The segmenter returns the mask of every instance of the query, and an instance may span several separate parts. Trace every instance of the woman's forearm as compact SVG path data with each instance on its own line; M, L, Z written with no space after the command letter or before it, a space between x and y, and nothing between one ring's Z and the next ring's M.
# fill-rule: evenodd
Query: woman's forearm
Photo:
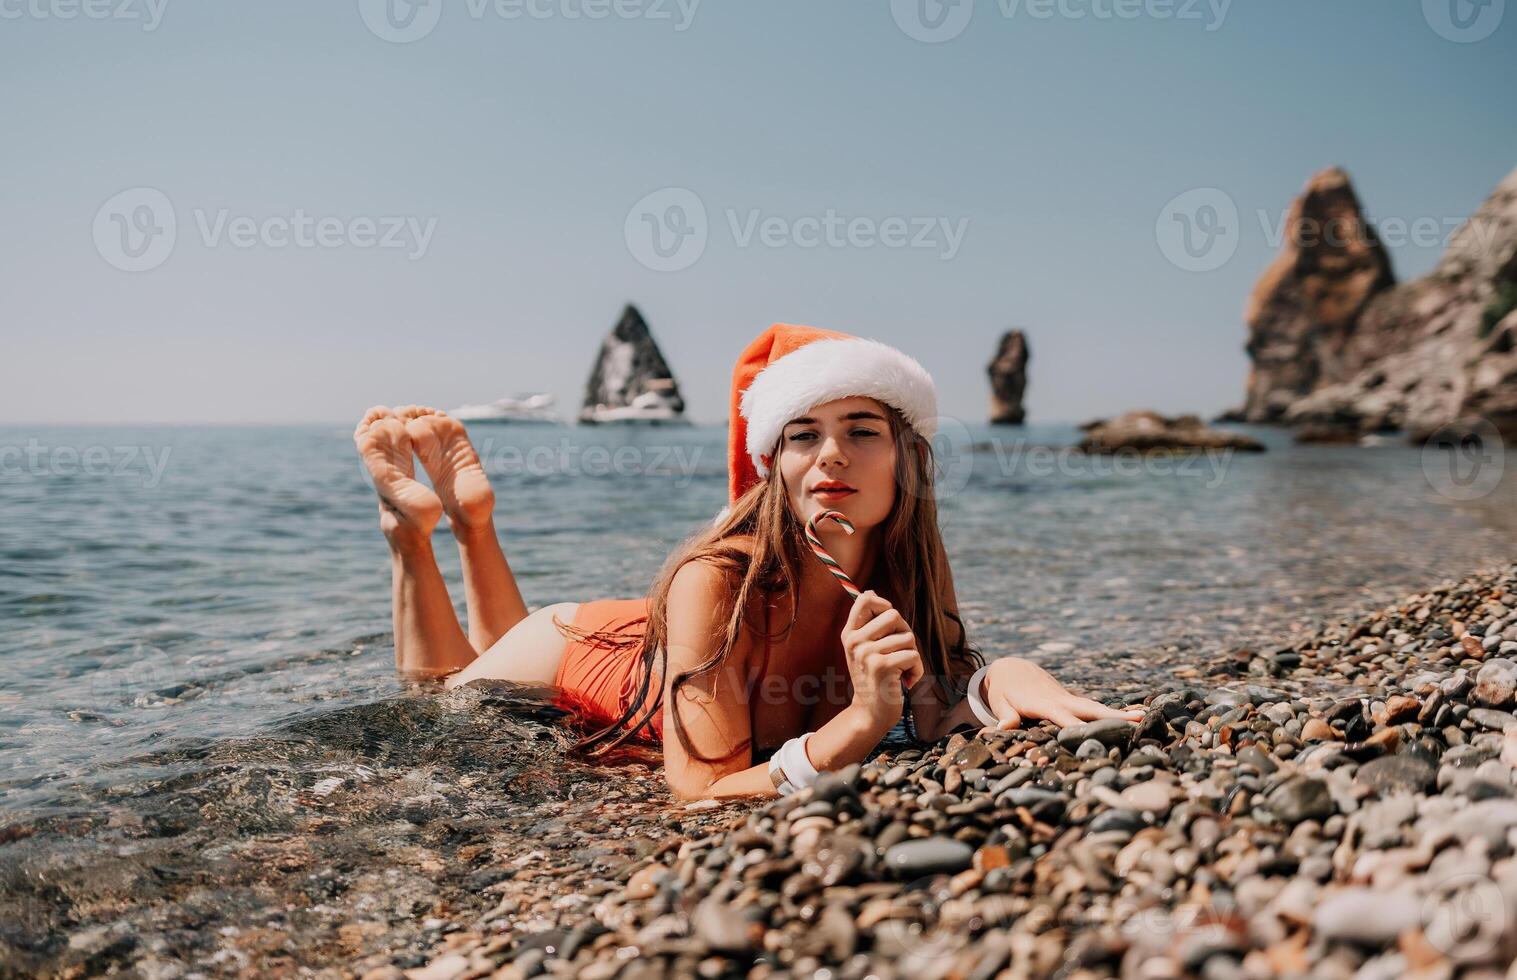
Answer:
M972 726L976 731L985 725L974 713L967 698L963 698L949 711L942 716L938 729L923 739L934 743L965 724Z
M851 705L814 732L806 744L807 758L819 772L835 771L857 762L862 762L888 732L889 728L881 730L877 724ZM726 775L712 782L698 798L727 798L777 795L766 762Z
M973 711L962 687L969 680L968 676L961 675L953 679L946 679L940 684L932 678L925 679L911 693L914 724L920 739L929 743L938 741L962 726L969 725L976 731L985 725ZM988 701L988 679L982 678L980 696ZM945 709L945 704L952 696L958 699L953 708ZM944 688L952 689L952 693L945 693Z

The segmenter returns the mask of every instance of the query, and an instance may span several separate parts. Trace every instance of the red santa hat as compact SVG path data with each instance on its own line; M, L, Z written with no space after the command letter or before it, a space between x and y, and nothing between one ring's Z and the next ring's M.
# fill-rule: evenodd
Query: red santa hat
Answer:
M885 343L814 327L777 323L768 328L742 351L734 368L729 415L729 504L769 474L762 457L772 451L787 422L819 404L850 396L866 396L896 408L914 429L929 440L937 430L936 388L930 374L916 360Z

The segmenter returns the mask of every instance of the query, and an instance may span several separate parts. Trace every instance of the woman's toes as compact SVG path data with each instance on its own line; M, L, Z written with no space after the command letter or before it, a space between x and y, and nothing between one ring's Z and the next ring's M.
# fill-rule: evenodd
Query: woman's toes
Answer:
M370 407L360 420L356 431L362 431L379 419L386 417L393 417L393 413L388 406L380 405Z
M495 497L487 476L462 424L453 419L423 407L418 415L406 421L405 426L419 457L444 505L451 522L458 528L483 526L493 513Z

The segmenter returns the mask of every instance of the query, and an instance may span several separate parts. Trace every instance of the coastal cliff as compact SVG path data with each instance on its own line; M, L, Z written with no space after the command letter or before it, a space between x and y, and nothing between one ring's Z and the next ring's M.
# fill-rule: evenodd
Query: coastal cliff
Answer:
M1314 176L1288 213L1284 247L1253 289L1245 316L1249 331L1247 347L1252 363L1242 420L1258 423L1280 423L1293 404L1319 387L1352 376L1361 366L1350 343L1362 312L1373 297L1395 284L1388 255L1365 216L1347 173L1333 167Z
M1436 268L1424 277L1395 286L1383 247L1365 218L1346 174L1336 168L1316 175L1291 211L1285 248L1257 285L1247 310L1252 367L1245 406L1228 417L1351 436L1400 429L1419 439L1458 420L1484 419L1511 440L1517 433L1517 177L1515 170L1456 234Z

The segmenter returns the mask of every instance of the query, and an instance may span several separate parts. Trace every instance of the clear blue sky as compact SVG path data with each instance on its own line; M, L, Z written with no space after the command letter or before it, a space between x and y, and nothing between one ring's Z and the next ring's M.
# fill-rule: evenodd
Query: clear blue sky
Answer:
M1034 421L1075 420L1134 407L1212 412L1240 400L1246 369L1241 311L1250 286L1274 251L1257 213L1274 222L1313 171L1337 163L1349 169L1372 217L1451 222L1468 215L1517 162L1517 9L1487 8L1483 41L1457 44L1440 34L1436 0L1234 0L1219 19L1214 0L1063 0L1064 12L979 0L952 39L928 44L908 31L913 3L788 0L619 0L607 19L586 18L586 0L443 0L435 29L411 43L390 43L371 30L358 0L110 0L136 19L72 17L82 0L0 0L0 203L1 421L348 421L372 402L454 404L543 389L575 408L599 340L629 299L642 307L684 387L694 419L723 419L730 365L742 344L775 319L880 337L917 355L939 380L943 413L981 420L989 397L983 370L1002 328L1025 326L1034 352L1028 404ZM1204 187L1221 189L1240 211L1235 254L1218 269L1187 272L1166 259L1155 230L1167 201ZM707 212L705 249L680 271L649 269L629 242L640 198L671 186L694 193ZM172 251L148 272L123 272L108 260L113 235L137 234L101 206L133 187L161 191L178 226ZM931 249L807 241L829 212L883 232L890 218L935 222ZM232 226L296 216L335 218L329 245L280 247L277 226L238 247ZM363 220L397 217L429 231L423 255L403 227L396 248L369 247ZM1443 247L1409 242L1392 250L1398 276L1426 272ZM775 218L772 245L743 226ZM963 11L927 4L951 29ZM963 232L951 256L938 221Z

